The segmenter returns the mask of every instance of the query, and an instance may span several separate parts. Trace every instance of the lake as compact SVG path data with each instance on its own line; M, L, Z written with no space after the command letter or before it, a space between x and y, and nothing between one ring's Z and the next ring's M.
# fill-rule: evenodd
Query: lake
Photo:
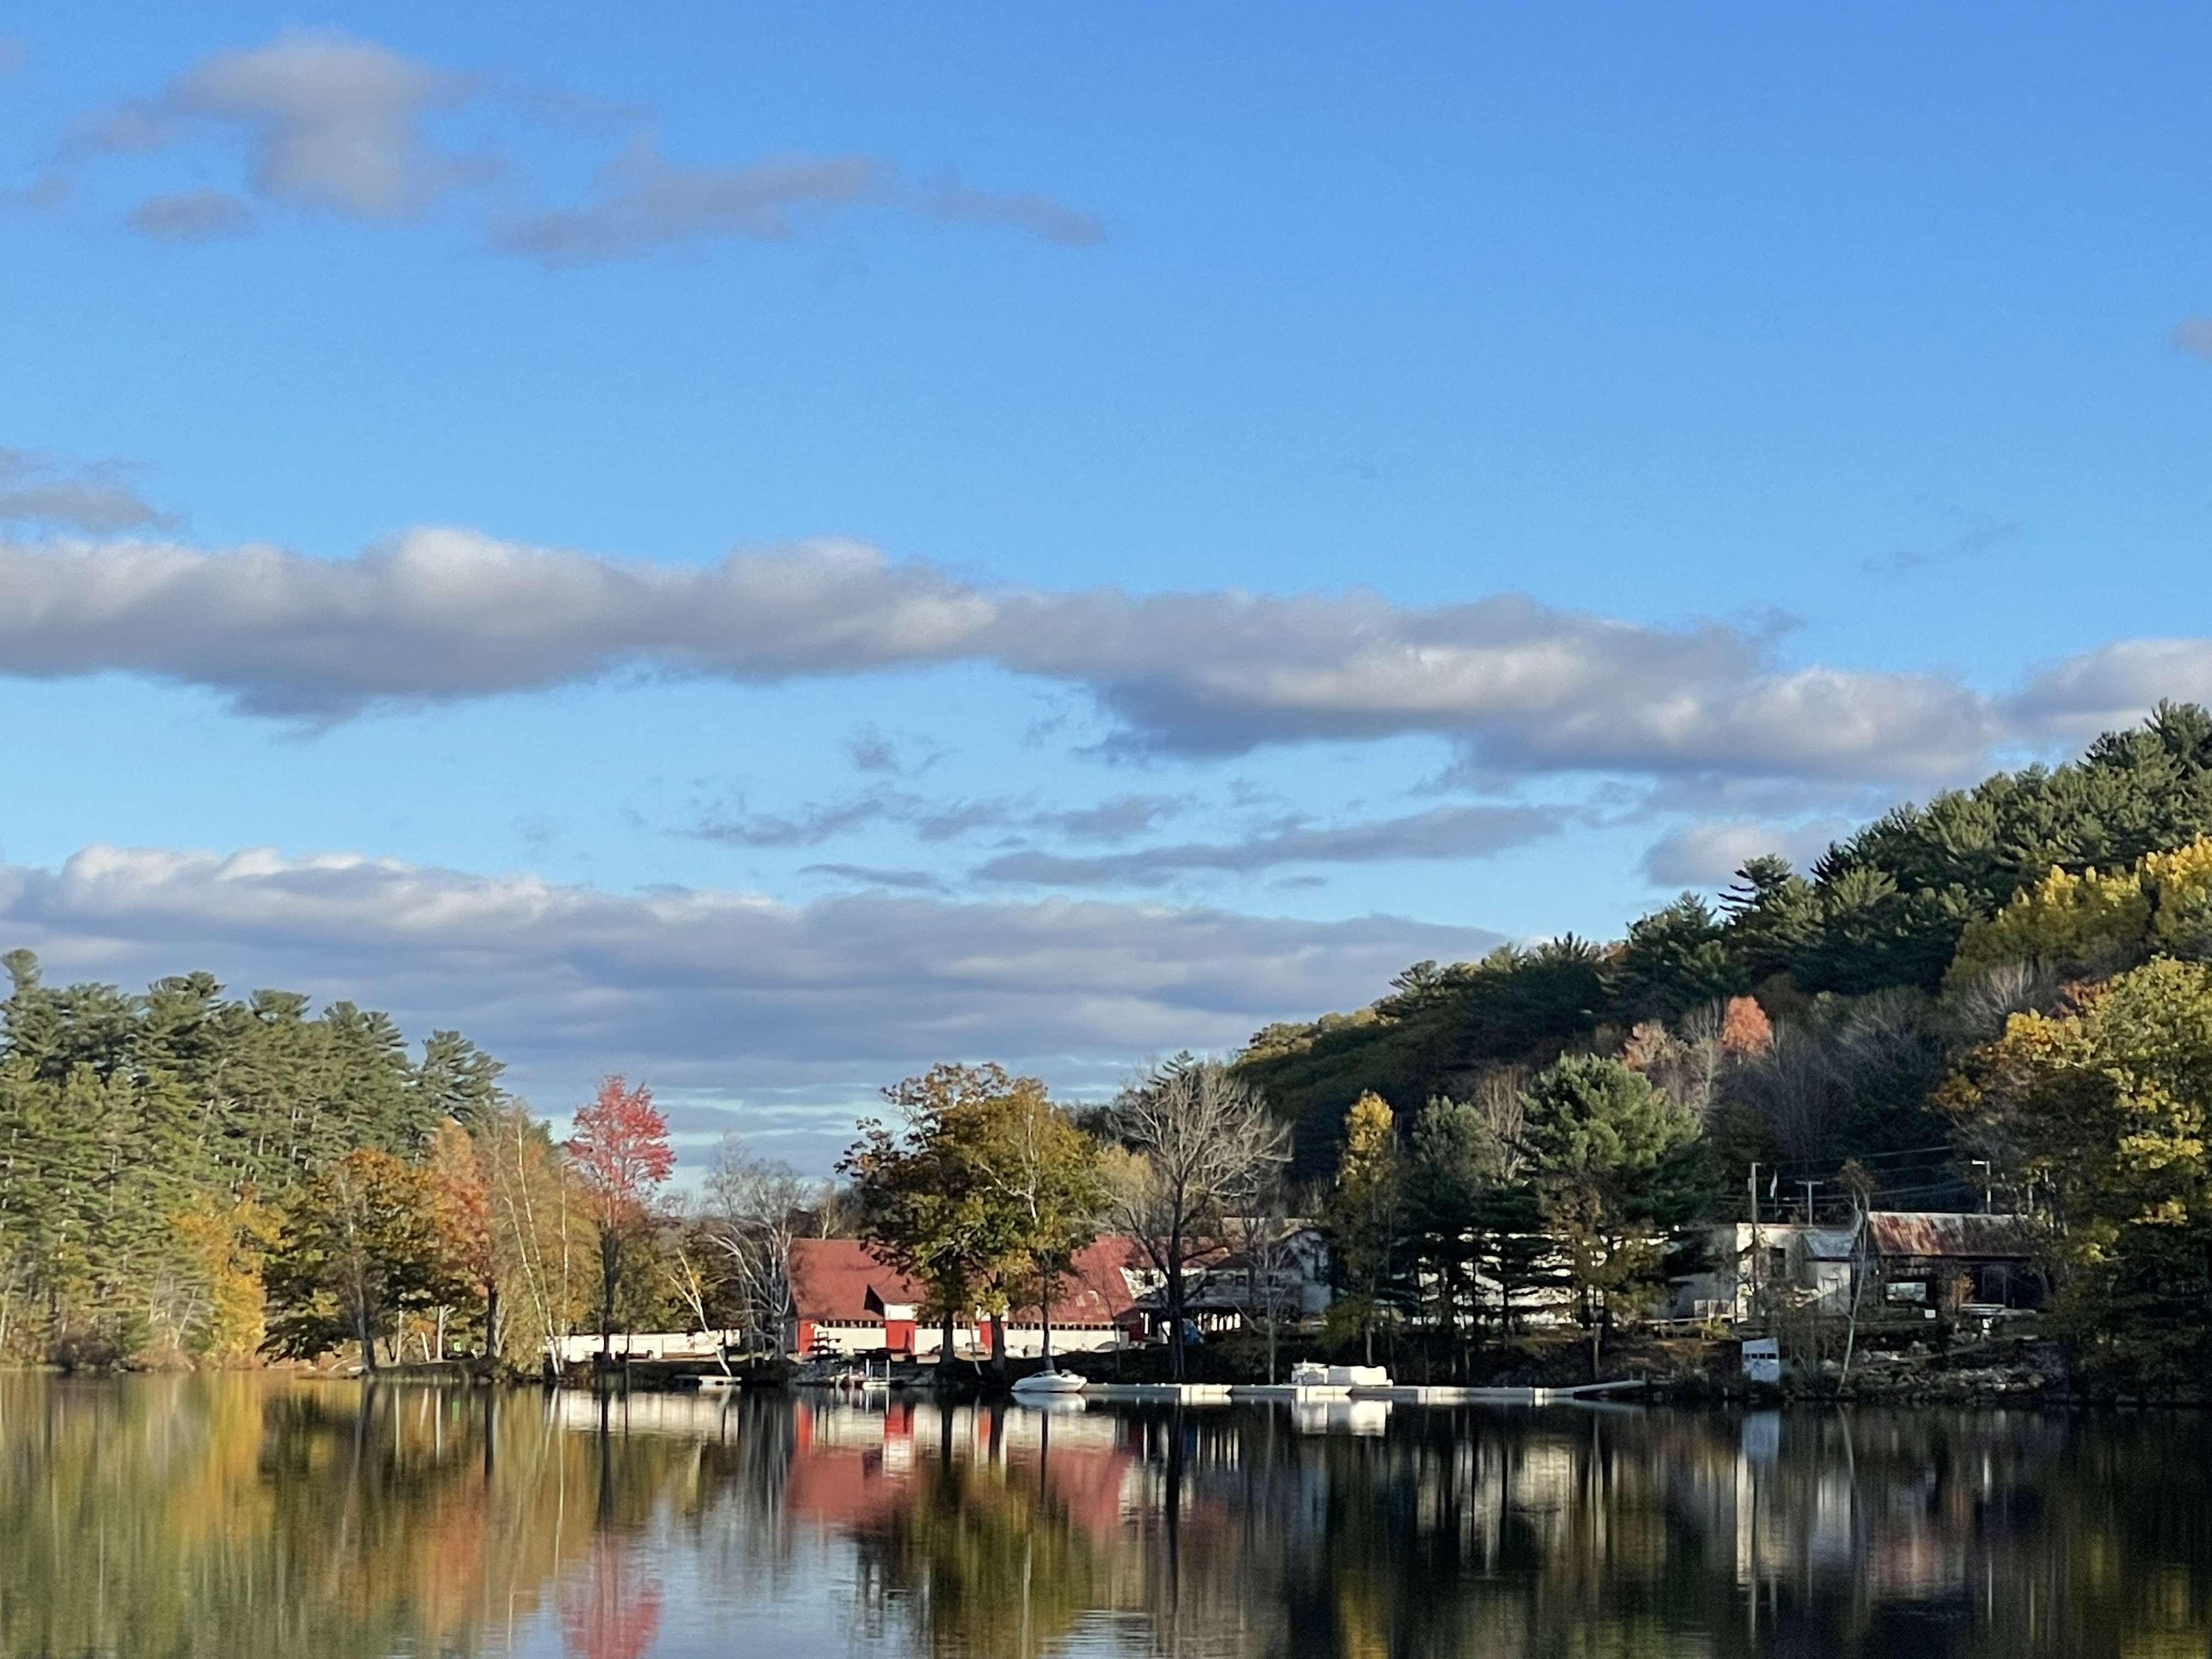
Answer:
M1559 1659L1741 1655L2203 1659L2212 1647L2212 1425L2198 1416L1805 1411L1731 1414L1625 1407L1088 1410L852 1408L817 1398L579 1395L231 1376L82 1380L0 1374L0 1656L338 1659L351 1656L491 1654L622 1659L851 1655L1558 1656Z

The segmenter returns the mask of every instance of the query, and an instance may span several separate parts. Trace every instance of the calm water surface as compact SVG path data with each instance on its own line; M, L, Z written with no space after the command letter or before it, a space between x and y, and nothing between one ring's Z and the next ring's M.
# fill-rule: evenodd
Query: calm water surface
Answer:
M641 1397L601 1410L589 1397L219 1377L85 1382L0 1376L0 1656L511 1655L621 1659L763 1654L1479 1656L2051 1656L2172 1659L2212 1655L2212 1424L2148 1413L2076 1422L2019 1413L1681 1413L1644 1410L1224 1409L1182 1412L855 1410L802 1400Z

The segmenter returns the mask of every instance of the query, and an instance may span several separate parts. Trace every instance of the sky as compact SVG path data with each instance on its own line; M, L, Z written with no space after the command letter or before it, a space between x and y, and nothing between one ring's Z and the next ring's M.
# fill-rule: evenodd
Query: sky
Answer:
M11 786L0 823L0 943L36 950L50 977L135 984L191 968L390 1009L412 1035L457 1026L556 1117L611 1070L653 1083L693 1156L732 1130L757 1151L823 1170L881 1085L939 1059L997 1060L1093 1097L1161 1053L1231 1050L1264 1024L1370 1002L1402 967L1572 931L1595 939L1763 850L1802 860L1890 804L2078 746L2168 698L2212 698L2204 560L2212 513L2212 14L2192 7L756 7L494 3L289 11L246 3L20 12L0 37L0 688Z

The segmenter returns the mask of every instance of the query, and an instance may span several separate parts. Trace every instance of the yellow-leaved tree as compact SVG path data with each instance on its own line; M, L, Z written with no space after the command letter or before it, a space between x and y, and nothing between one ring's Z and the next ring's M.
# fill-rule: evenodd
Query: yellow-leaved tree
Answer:
M1329 1310L1328 1322L1340 1334L1357 1333L1362 1337L1367 1362L1372 1364L1374 1336L1389 1273L1401 1187L1401 1171L1394 1114L1387 1103L1371 1091L1359 1096L1346 1115L1340 1164L1327 1212L1344 1292Z
M2200 1386L2212 1359L2212 968L2162 957L2099 986L2073 989L2055 1013L2014 1013L2000 1037L1974 1053L1943 1090L1942 1101L1960 1117L1967 1140L1989 1159L1998 1182L2042 1238L2059 1322L2087 1363L2131 1386Z
M247 1194L228 1199L205 1192L169 1220L175 1245L174 1277L182 1294L168 1304L177 1307L176 1330L164 1334L170 1346L206 1362L222 1365L252 1364L265 1335L266 1304L262 1275L263 1261L279 1233L280 1216Z
M2054 866L2039 881L2024 888L1993 915L1973 921L1966 927L1946 980L1954 990L2009 963L2031 963L2065 977L2098 977L2135 966L2154 954L2197 957L2212 950L2212 838L2200 838L2176 849L2148 854L2130 868L2109 872L2088 869L2076 874Z

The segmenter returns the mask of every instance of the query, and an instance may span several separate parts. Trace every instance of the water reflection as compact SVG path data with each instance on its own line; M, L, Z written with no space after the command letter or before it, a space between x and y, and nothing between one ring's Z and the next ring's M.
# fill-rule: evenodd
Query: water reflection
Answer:
M234 1377L82 1382L0 1376L0 1656L556 1655L623 1659L717 1654L1171 1655L2075 1656L2142 1659L2212 1653L2212 1435L2202 1419L2147 1414L2083 1421L2006 1413L1701 1415L1618 1408L1534 1413L1425 1409L981 1412L897 1401L870 1410L768 1398L490 1394Z

